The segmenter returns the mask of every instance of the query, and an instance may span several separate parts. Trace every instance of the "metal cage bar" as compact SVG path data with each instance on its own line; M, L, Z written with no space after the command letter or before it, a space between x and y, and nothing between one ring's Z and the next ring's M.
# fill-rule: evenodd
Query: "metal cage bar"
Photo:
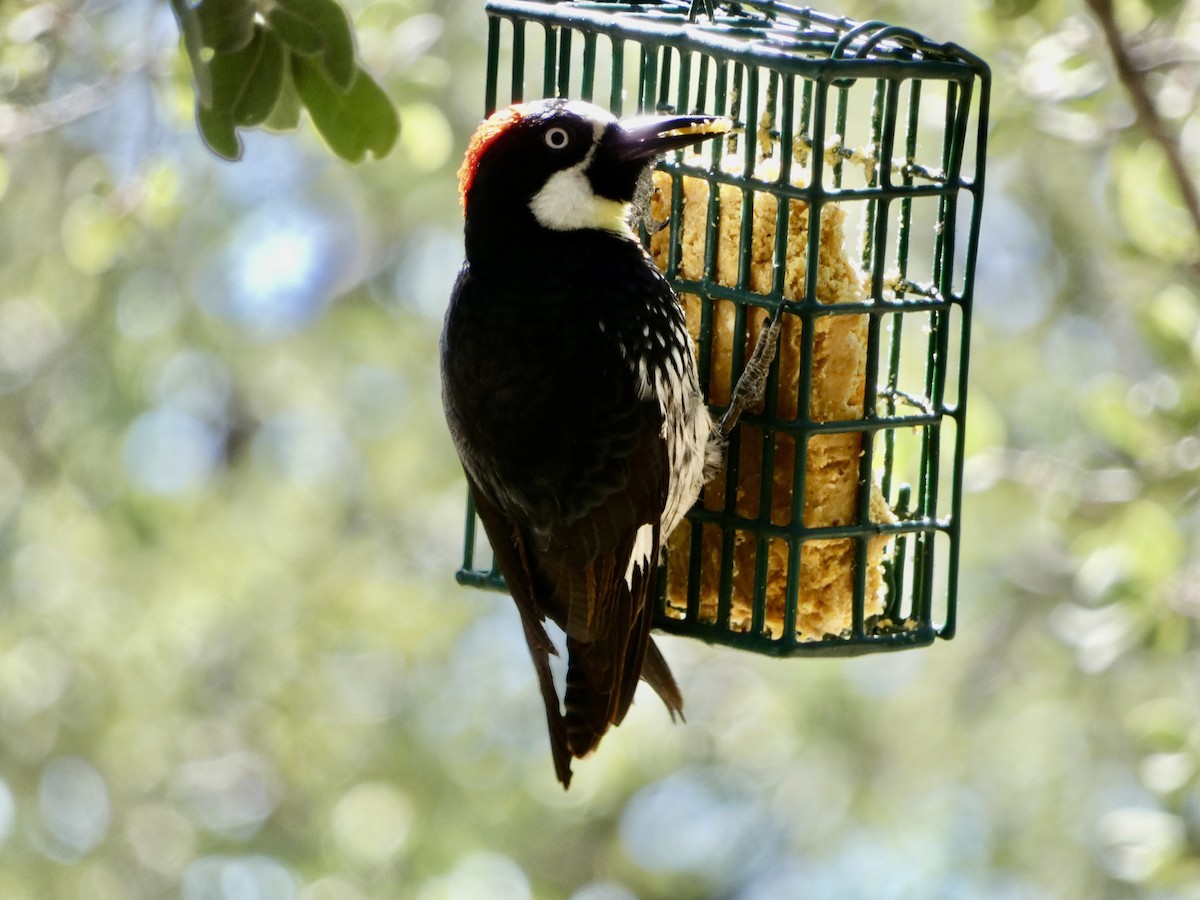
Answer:
M709 141L700 157L678 152L659 164L669 214L663 268L681 294L699 297L696 342L699 377L712 396L731 387L716 383L714 348L722 347L721 370L733 382L743 365L751 328L764 314L781 315L799 332L796 395L783 404L781 362L773 365L763 410L747 414L730 444L725 471L692 511L670 553L683 554L683 590L671 593L668 557L661 574L657 628L770 655L847 655L924 645L955 632L970 312L983 191L990 74L981 60L956 45L935 43L912 31L876 22L858 23L777 0L716 4L712 16L691 18L691 0L490 0L485 111L524 99L531 76L550 94L566 95L578 68L581 98L603 97L617 116L631 98L640 112L716 112L732 117L736 127L726 138ZM850 418L830 418L812 405L828 355L817 334L837 328L863 337L861 412ZM830 553L848 573L848 620L837 633L800 633L809 561ZM849 515L838 521L806 523L808 497L824 476L810 466L815 454L833 446L853 447ZM698 180L707 187L701 273L687 272L682 252L686 187ZM823 259L843 251L861 273L862 295L845 299L821 295ZM469 502L460 583L503 591L500 573L475 558L477 523ZM740 198L737 251L733 276L718 263L722 204ZM830 251L828 238L853 212L859 224L861 247ZM754 229L769 221L774 234L766 250L754 248ZM526 31L531 25L541 33L542 57L536 60ZM805 253L802 276L789 270L790 253ZM770 283L753 278L766 253ZM774 201L774 213L759 221L757 205ZM759 481L747 488L742 477L757 465ZM776 473L790 489L790 496L777 495ZM962 200L971 202L969 216L959 223ZM730 332L717 339L719 323L732 322ZM772 599L781 583L785 604ZM789 233L803 219L806 233Z

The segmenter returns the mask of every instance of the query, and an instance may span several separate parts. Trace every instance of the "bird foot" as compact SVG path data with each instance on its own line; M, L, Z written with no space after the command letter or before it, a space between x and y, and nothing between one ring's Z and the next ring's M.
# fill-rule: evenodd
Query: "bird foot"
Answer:
M734 389L730 404L717 426L722 441L727 440L745 410L753 407L762 400L771 366L777 351L782 322L782 310L777 310L773 318L768 319L766 326L760 332L754 348Z

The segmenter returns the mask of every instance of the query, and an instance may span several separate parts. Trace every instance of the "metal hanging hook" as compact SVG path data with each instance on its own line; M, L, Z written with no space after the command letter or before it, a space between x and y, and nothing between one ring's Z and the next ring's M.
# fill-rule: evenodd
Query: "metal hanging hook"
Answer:
M711 22L715 21L715 9L713 0L690 0L690 4L688 16L688 22L695 22L699 11L703 10Z

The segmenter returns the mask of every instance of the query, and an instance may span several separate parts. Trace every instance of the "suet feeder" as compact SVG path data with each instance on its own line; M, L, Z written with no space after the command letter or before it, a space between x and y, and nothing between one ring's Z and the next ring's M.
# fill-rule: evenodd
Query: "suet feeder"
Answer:
M851 655L925 645L954 634L971 301L982 200L990 75L985 63L956 45L933 42L909 29L830 16L786 2L494 0L488 3L487 114L502 105L549 96L579 98L605 105L615 113L713 113L734 119L733 132L696 150L676 152L659 164L639 219L645 243L680 293L695 338L701 383L718 415L767 315L784 315L783 337L762 407L745 414L730 443L726 464L669 542L661 569L656 628L769 655ZM469 504L463 564L456 577L462 584L505 590Z

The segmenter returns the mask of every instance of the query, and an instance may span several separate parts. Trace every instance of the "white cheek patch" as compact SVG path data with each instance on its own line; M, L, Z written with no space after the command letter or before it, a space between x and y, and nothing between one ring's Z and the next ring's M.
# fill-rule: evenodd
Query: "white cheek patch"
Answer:
M624 235L633 236L628 223L629 203L597 196L594 192L585 172L596 150L594 146L579 164L553 174L532 199L529 206L535 217L542 226L552 230L565 231L584 229L602 229Z

